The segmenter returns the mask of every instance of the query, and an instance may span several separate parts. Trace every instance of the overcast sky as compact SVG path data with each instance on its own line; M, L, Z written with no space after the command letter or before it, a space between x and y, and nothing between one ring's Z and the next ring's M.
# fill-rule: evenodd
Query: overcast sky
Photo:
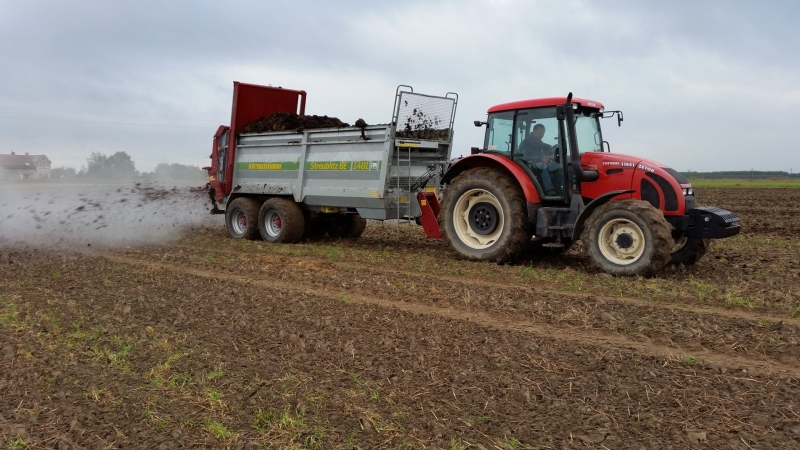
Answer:
M463 0L445 1L204 1L22 1L0 0L0 152L46 154L56 166L82 166L91 152L128 151L140 170L151 170L160 162L206 165L216 126L229 123L233 80L308 91L307 113L334 116L351 123L360 117L371 123L389 122L397 84L410 84L419 92L433 94L458 93L454 156L482 143L482 130L472 126L494 104L536 97L574 95L603 102L607 109L623 109L626 118L620 129L613 120L604 121L604 136L614 152L641 155L681 170L800 170L800 126L794 122L800 105L800 1L562 1Z

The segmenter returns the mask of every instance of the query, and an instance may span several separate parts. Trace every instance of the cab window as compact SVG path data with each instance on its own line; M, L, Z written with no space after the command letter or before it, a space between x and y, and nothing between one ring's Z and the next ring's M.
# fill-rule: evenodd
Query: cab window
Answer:
M599 120L595 115L595 110L581 109L575 112L575 129L579 152L581 153L592 152L602 152L602 136L600 131Z
M515 148L515 156L524 157L523 153L520 149L520 145L527 139L531 142L540 142L550 146L554 146L558 144L558 122L556 116L556 108L552 107L521 110L517 112L515 130L516 132L514 144ZM543 130L543 134L540 140L535 138L533 131L537 127Z
M514 111L507 111L498 113L490 114L488 118L488 130L486 134L485 147L486 151L492 151L510 155L511 151L513 126L514 115Z

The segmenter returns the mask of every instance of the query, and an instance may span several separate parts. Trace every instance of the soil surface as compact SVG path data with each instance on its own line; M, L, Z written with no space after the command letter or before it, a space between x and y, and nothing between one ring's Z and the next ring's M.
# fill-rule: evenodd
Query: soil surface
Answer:
M265 117L262 117L256 121L247 125L242 129L241 133L263 133L267 132L292 130L298 133L302 133L305 129L336 128L349 127L350 125L334 117L311 115L300 115L292 113L277 112Z
M425 239L420 227L370 225L358 241L323 239L288 245L230 239L221 223L183 228L180 238L143 245L84 245L43 246L30 239L7 240L0 251L0 444L13 448L417 448L421 449L626 448L793 449L800 443L800 189L705 189L698 189L698 203L730 209L742 217L743 233L737 237L713 242L709 254L693 267L678 267L651 278L616 278L595 270L580 252L530 254L517 264L503 266L458 260L441 241ZM173 194L155 194L151 206L171 201ZM76 207L56 206L50 216L70 213Z

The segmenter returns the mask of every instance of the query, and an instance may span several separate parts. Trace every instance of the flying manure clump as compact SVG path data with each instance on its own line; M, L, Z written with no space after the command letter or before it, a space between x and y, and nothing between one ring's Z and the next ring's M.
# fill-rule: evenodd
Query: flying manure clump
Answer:
M449 136L449 130L446 128L442 128L442 120L437 116L431 117L427 115L419 108L414 108L410 115L406 119L402 129L396 131L396 136L402 138L418 139L423 140L447 140Z

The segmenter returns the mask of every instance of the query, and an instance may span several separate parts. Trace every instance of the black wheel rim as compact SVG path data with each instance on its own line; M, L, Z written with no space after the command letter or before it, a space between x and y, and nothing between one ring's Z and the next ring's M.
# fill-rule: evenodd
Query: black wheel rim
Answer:
M468 213L470 228L476 233L482 235L488 235L495 231L499 223L497 210L492 204L485 202L475 203Z

